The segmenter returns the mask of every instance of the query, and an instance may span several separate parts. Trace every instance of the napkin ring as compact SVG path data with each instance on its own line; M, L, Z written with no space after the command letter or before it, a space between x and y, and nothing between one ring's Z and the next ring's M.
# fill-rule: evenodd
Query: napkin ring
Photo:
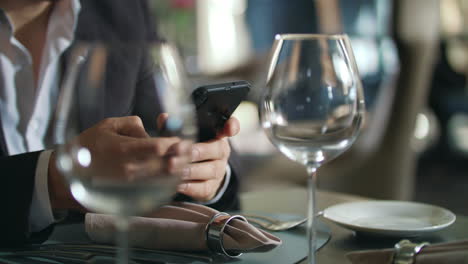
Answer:
M428 242L418 243L420 244L413 243L408 240L402 240L395 245L395 253L394 257L393 264L413 264L415 260L415 256L421 251L421 249L429 244Z
M243 253L238 253L230 252L226 250L223 243L224 233L225 228L231 220L237 219L248 222L244 217L240 215L236 215L230 216L229 214L222 212L216 214L211 218L206 227L206 239L209 250L215 253L222 254L228 257L234 258L239 256Z

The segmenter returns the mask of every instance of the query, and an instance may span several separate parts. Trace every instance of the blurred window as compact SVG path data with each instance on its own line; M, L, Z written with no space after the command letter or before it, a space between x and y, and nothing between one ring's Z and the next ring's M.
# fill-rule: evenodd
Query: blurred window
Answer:
M376 100L381 87L385 86L385 81L391 81L397 72L399 67L396 47L390 35L390 20L392 12L391 7L392 1L388 0L339 0L337 1L344 32L350 36L364 88L367 105L371 110ZM318 1L302 0L248 0L247 20L253 45L257 53L266 53L270 49L276 34L283 33L320 33L318 22L318 9L316 5Z

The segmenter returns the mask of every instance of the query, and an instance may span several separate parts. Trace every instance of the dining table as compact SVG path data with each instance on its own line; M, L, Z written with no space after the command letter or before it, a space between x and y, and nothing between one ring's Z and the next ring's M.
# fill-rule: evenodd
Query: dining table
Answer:
M318 228L322 246L317 250L317 263L324 264L349 263L346 258L346 253L361 250L391 248L403 238L379 236L375 237L361 235L338 225L322 217L318 217ZM284 186L276 188L270 188L259 190L251 190L240 194L242 211L231 213L248 214L256 214L274 216L293 216L297 218L305 217L306 213L307 189L301 186ZM221 258L213 258L206 254L189 253L183 263L234 263L240 264L273 263L287 264L292 263L306 263L307 248L306 229L305 224L294 229L272 233L283 239L283 244L269 252L259 253L247 253L235 259ZM425 235L411 238L412 242L427 242L434 243L454 241L468 238L468 217L457 215L456 221L445 229L429 233ZM92 243L87 236L83 224L78 222L58 225L46 243ZM349 202L371 200L367 198L348 194L319 190L317 194L317 206L319 211L333 205ZM160 252L155 255L146 255L146 258L153 258L164 257L164 252ZM162 261L156 263L182 263L175 261ZM7 263L35 263L18 261ZM0 260L5 251L0 250ZM190 256L195 256L192 262Z
M357 234L353 231L340 226L326 219L320 217L317 219L327 225L330 229L330 238L328 242L317 251L317 264L351 263L346 259L346 253L356 251L390 248L394 248L395 244L406 238L402 237L374 236L361 234ZM299 186L292 186L263 190L257 190L245 193L241 197L242 206L244 211L251 212L260 212L275 214L288 214L306 216L307 189ZM409 238L412 242L419 243L425 242L434 243L440 243L468 239L468 216L457 215L454 223L446 228L419 236ZM370 200L370 198L348 194L322 190L317 190L317 207L319 212L331 206L342 203L362 201ZM305 254L301 261L296 263L307 264Z

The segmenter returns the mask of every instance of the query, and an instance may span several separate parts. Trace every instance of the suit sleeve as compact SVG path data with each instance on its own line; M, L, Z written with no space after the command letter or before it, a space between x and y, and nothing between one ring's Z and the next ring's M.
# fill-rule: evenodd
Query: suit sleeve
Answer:
M53 228L51 227L39 233L31 233L29 229L29 215L32 198L35 179L35 171L40 152L32 152L24 154L4 157L0 157L0 170L2 173L2 183L0 186L0 202L2 213L2 217L0 217L0 226L2 230L0 238L0 246L5 247L10 247L28 243L41 242L47 238Z
M236 211L240 210L240 204L239 193L242 173L242 169L239 157L235 149L232 149L231 154L229 160L229 164L231 168L231 175L229 184L223 195L217 202L210 205L212 207L218 210L223 211Z

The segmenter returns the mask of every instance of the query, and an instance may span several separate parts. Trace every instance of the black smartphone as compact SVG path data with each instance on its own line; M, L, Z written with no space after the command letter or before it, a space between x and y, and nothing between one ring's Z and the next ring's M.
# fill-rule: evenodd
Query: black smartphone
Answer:
M196 107L198 128L198 141L200 142L207 141L216 137L217 132L224 127L225 122L227 121L238 106L246 97L250 89L251 85L245 81L236 81L234 82L230 82L203 86L199 87L193 91L192 98Z

